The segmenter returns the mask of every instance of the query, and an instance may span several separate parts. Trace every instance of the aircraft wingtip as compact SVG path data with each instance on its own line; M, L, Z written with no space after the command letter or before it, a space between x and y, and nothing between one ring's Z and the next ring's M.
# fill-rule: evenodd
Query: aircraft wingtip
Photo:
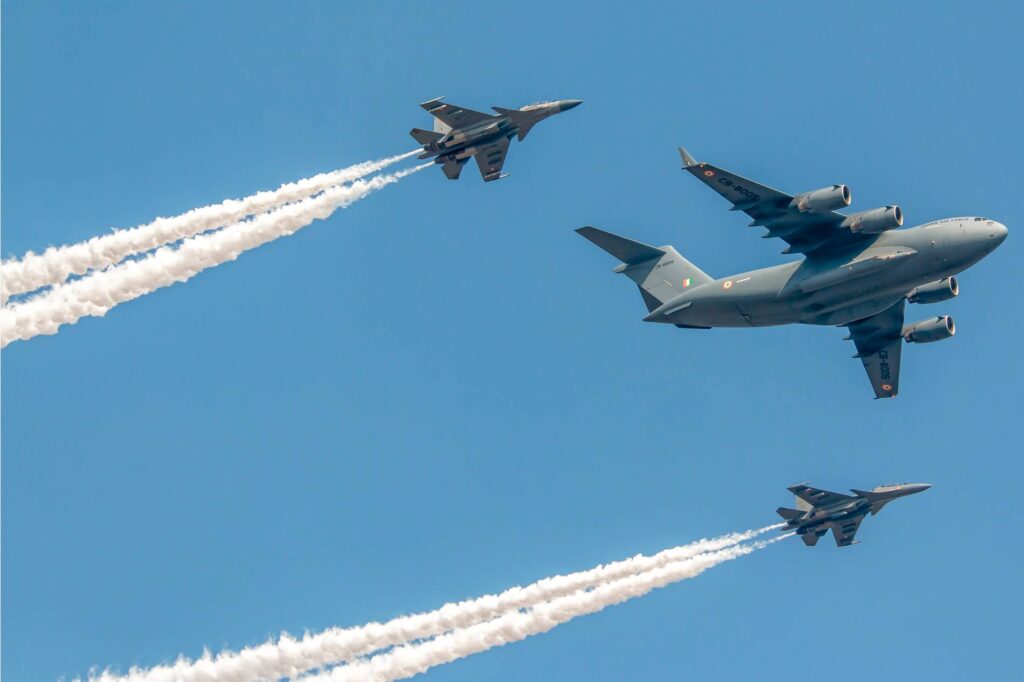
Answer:
M697 165L697 162L693 156L683 147L679 145L678 149L681 159L683 163L683 167L686 168Z

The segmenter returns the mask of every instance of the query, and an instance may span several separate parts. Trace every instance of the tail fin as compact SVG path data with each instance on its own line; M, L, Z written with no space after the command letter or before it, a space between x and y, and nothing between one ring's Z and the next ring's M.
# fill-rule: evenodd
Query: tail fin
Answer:
M810 532L800 536L804 543L808 546L815 546L822 535L816 532Z
M491 108L501 115L509 118L518 127L518 140L522 141L539 119L534 117L531 112L526 112L515 109L509 109L495 106Z
M457 180L459 177L466 162L466 158L461 160L450 161L442 165L442 169L447 178L451 180Z
M417 128L413 128L410 132L410 135L419 143L423 145L429 145L435 143L444 137L443 133L429 131Z
M711 281L712 278L681 256L672 246L654 247L603 231L592 226L584 226L575 231L624 263L614 270L624 273L638 285L649 312L682 293L688 288Z
M441 121L441 119L435 117L433 126L434 132L439 134L443 136L452 130L452 127Z
M790 521L800 517L805 513L799 510L781 507L777 509L777 514L787 521Z

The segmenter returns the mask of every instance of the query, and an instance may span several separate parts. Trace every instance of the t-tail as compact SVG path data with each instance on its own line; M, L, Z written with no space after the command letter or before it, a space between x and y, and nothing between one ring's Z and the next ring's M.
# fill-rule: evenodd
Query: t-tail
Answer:
M620 260L622 264L615 268L615 272L624 273L638 285L649 313L692 287L712 281L712 278L684 258L671 246L654 247L589 226L575 230L582 236Z

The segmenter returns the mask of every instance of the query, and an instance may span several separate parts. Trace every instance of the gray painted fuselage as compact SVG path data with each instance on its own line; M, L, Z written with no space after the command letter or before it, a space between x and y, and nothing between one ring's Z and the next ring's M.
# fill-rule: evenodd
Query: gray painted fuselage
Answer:
M514 137L520 129L507 117L495 117L494 119L455 130L451 130L440 140L432 145L426 145L421 158L435 157L435 163L441 164L474 156L480 149L499 139Z
M434 157L435 163L442 164L467 159L474 156L493 142L518 136L521 140L535 124L551 116L574 108L580 104L581 100L560 100L527 106L510 113L493 115L486 119L461 127L451 129L437 142L424 144L424 152L419 158Z
M915 288L956 274L975 264L996 248L1006 238L1007 230L1001 223L981 218L967 217L942 220L912 228L887 231L877 235L865 235L864 241L847 251L824 258L797 261L716 279L689 289L652 311L644 320L692 327L736 327L769 326L795 323L842 326L886 310Z
M877 514L890 502L896 499L928 490L932 485L923 483L903 483L876 487L869 491L853 489L853 496L812 488L803 483L789 488L796 496L797 509L780 508L776 511L786 522L780 529L784 532L794 532L803 538L806 545L814 546L820 538L830 530L834 533L837 545L841 547L854 544L860 524L868 514Z

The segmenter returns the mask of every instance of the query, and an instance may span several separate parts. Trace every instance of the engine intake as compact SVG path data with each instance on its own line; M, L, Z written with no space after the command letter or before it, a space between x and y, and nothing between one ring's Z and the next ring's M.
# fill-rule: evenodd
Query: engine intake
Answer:
M852 214L842 222L841 226L850 229L853 233L876 234L901 226L903 222L903 213L899 206L893 205Z
M955 277L948 277L948 278L920 286L911 291L907 298L908 302L913 303L934 303L948 300L957 296L959 292L958 282Z
M908 343L929 343L943 340L952 337L955 333L955 324L952 317L945 315L915 323L904 328L903 337Z
M851 192L846 185L833 185L833 186L798 195L792 200L791 205L803 212L825 212L840 209L850 205L852 200Z

